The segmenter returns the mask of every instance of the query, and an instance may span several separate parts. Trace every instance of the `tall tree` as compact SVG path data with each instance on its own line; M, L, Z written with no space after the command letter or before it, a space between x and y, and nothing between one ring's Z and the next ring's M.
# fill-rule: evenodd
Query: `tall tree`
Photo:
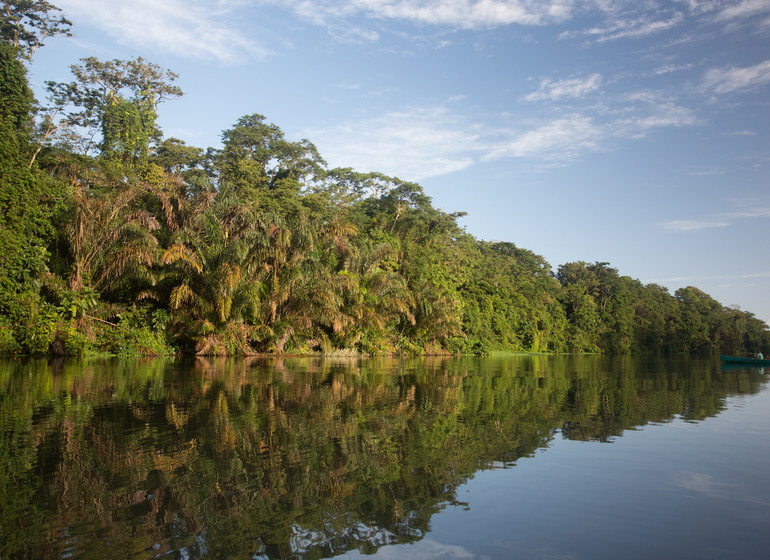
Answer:
M182 90L172 82L179 78L176 74L140 57L130 60L118 60L102 61L94 57L81 59L81 64L70 66L75 80L69 83L47 82L52 103L47 114L46 131L64 125L84 130L86 137L84 143L85 150L90 151L97 148L104 157L124 164L133 165L146 159L150 144L160 139L161 134L156 122L158 105L168 99L182 96Z
M29 138L30 114L34 101L32 94L28 87L25 67L15 58L15 48L8 43L0 43L0 248L0 309L19 305L18 295L32 289L32 285L44 269L47 255L45 244L51 232L49 217L44 202L45 195L43 182L28 166L26 162L30 151Z
M700 289L690 286L676 290L675 296L681 306L680 341L681 348L686 351L697 352L706 352L714 349L717 337L718 328L723 308L719 303Z
M215 199L204 194L194 200L182 226L174 235L162 258L164 264L170 268L163 283L171 287L167 297L179 333L194 344L196 354L251 353L250 340L256 338L255 320L262 293L258 278L260 264L259 253L265 242L266 223L253 207L239 204L234 197L221 196Z
M44 0L2 0L0 7L0 38L17 49L17 55L25 60L29 60L37 49L44 43L47 38L59 35L70 36L71 22L59 14L60 9Z
M222 133L223 148L215 155L216 168L219 174L220 190L224 192L233 191L244 200L253 201L259 199L263 202L276 199L276 195L295 195L311 180L322 175L322 169L325 164L314 145L307 140L292 142L286 140L284 134L278 126L266 122L264 115L252 114L241 117L232 128ZM273 191L269 197L265 195L266 191Z

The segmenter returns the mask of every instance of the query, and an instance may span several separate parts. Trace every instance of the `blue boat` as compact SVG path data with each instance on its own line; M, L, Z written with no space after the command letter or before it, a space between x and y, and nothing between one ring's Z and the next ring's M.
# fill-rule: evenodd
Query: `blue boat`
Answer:
M720 360L726 364L732 364L739 365L747 367L761 367L770 366L770 360L766 359L748 358L720 355Z

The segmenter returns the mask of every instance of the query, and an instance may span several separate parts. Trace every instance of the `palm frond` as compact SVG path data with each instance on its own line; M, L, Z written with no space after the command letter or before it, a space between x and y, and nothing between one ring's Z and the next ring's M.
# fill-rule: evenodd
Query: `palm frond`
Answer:
M198 273L203 272L203 264L198 254L186 246L178 243L171 246L167 249L162 257L163 264L169 265L180 261L190 267Z
M179 309L183 304L193 302L195 298L195 294L188 284L184 283L177 286L171 291L170 298L170 307L173 309Z

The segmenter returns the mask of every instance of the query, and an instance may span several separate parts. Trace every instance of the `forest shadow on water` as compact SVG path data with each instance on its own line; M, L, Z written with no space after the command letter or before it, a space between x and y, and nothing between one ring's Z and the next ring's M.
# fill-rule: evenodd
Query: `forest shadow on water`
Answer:
M537 458L556 440L609 442L650 423L697 422L721 414L730 396L758 394L765 381L761 370L720 371L719 363L711 360L584 356L504 355L485 358L347 359L310 358L82 361L6 360L0 362L0 503L0 558L323 558L354 551L369 555L390 544L417 543L430 534L432 517L449 507L463 507L457 488L485 470L512 467L523 457Z

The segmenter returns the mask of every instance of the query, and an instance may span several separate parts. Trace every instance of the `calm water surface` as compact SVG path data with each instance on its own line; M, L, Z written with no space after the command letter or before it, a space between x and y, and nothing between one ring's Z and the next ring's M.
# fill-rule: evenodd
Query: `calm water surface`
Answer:
M479 359L354 360L40 361L0 360L0 558L173 558L312 559L336 556L422 559L767 558L770 553L770 391L763 370L722 370L716 361L701 360L511 355Z

